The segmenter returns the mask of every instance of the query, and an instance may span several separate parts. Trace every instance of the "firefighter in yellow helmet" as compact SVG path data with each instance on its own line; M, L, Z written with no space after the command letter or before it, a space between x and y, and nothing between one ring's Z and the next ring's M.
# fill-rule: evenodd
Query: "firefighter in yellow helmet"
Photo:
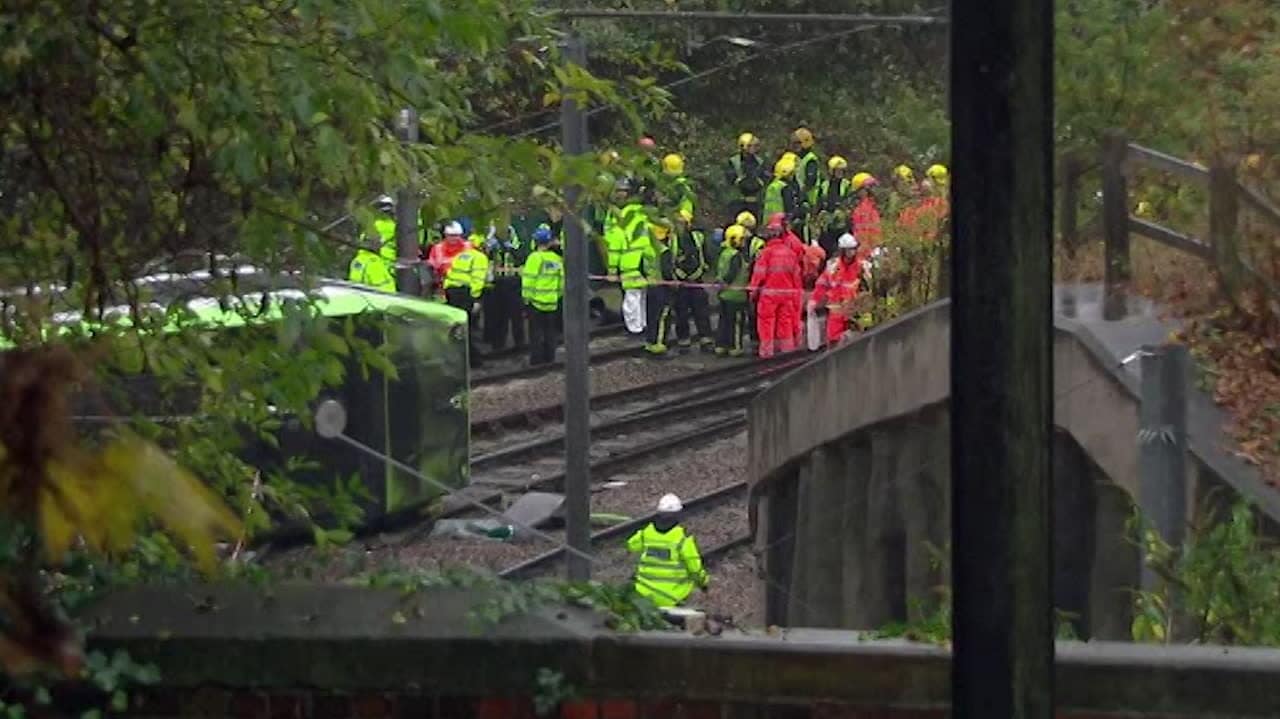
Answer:
M708 589L709 577L703 565L695 539L680 526L680 516L683 510L682 502L675 494L667 494L660 498L654 520L633 534L627 541L627 551L640 556L634 579L635 591L661 608L675 607L683 603L696 588Z
M775 214L782 213L792 222L804 216L804 206L800 187L795 178L797 167L792 154L785 154L775 165L773 179L766 188L763 210L766 217L771 217Z
M672 322L675 272L674 255L669 244L672 239L672 222L663 219L649 224L649 248L643 256L643 277L647 285L645 289L646 343L644 350L653 356L665 355L668 350L667 342Z
M790 144L791 149L797 156L797 178L804 198L808 207L812 208L817 206L819 183L821 176L821 163L818 155L815 150L815 139L813 133L805 127L799 127L792 134Z
M929 167L926 172L929 188L932 194L940 196L947 194L949 183L949 172L947 166L940 164L934 164Z
M661 168L664 176L663 201L660 205L665 214L673 214L686 213L692 216L695 210L695 192L690 181L685 174L685 161L681 155L672 153L665 156L661 162Z
M730 157L726 164L725 177L733 198L730 205L730 215L747 210L759 217L761 207L761 195L768 181L767 169L759 154L760 146L758 139L751 132L745 132L738 136L736 153Z
M721 287L718 293L720 311L715 354L736 357L745 355L745 342L748 335L748 298L746 288L749 283L751 271L751 261L747 254L745 245L748 235L747 229L742 224L734 224L725 230L725 245L717 261L716 280Z
M848 229L848 218L853 199L852 181L848 177L848 161L844 158L838 155L830 157L827 164L828 177L820 180L816 197L816 226L818 230L818 242L828 257L834 257L838 238Z

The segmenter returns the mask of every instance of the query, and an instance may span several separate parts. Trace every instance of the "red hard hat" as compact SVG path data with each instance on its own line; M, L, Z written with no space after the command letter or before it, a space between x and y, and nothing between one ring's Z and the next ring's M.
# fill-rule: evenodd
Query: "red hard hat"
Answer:
M652 137L646 136L642 136L638 141L638 146L648 149L656 147L656 142Z
M781 229L785 227L786 218L784 213L774 213L767 218L766 223L766 229L772 228Z

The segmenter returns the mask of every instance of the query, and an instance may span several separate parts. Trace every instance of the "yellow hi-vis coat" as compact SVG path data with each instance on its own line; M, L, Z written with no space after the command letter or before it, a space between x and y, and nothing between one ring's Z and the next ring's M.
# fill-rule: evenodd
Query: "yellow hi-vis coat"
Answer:
M709 579L704 567L694 538L686 533L682 526L676 525L666 532L660 532L654 524L650 523L630 537L627 542L628 551L641 555L635 577L635 589L637 593L649 599L658 607L672 607L681 604L696 587L706 587Z

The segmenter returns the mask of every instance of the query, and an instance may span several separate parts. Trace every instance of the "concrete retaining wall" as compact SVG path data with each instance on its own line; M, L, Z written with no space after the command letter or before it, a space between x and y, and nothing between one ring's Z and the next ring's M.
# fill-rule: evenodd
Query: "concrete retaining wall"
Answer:
M471 625L465 611L485 597L440 591L412 594L327 586L286 586L265 595L260 589L189 587L136 590L112 597L91 614L91 645L104 650L126 649L138 660L157 664L162 684L135 694L129 717L532 717L539 669L559 671L572 698L552 714L564 717L837 717L921 719L946 716L950 683L949 652L943 647L871 639L847 631L807 630L697 637L674 633L616 634L605 629L599 617L569 607L549 607L495 625ZM1280 651L1061 642L1058 647L1057 692L1060 718L1091 719L1112 716L1165 718L1274 716L1280 701Z
M929 546L944 550L949 539L950 453L947 402L950 384L950 305L945 300L901 318L793 372L760 395L750 409L752 512L756 552L766 577L762 589L769 621L792 626L874 628L889 620L907 618L912 600L928 600L946 577L932 567ZM1118 639L1129 637L1129 588L1136 585L1140 571L1138 554L1123 531L1138 493L1139 421L1137 378L1120 365L1120 358L1083 323L1060 319L1054 335L1055 423L1059 430L1055 446L1055 571L1059 608L1076 615L1077 630L1087 636ZM1192 413L1187 506L1190 520L1223 485L1258 500L1264 511L1280 516L1273 494L1246 473L1226 469L1203 405Z

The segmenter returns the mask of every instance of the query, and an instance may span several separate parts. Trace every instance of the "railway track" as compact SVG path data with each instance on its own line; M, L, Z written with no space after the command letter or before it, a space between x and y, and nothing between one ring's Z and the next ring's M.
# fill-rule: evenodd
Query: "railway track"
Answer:
M746 363L697 375L702 380L685 383L698 388L654 400L628 391L629 398L614 396L608 414L592 426L591 471L593 480L598 481L649 457L736 433L746 426L746 405L760 391L782 374L807 361L806 355L794 355L768 364ZM563 426L545 428L521 442L502 436L473 444L471 483L445 503L444 517L468 514L473 502L494 503L507 494L535 491L557 491L563 487ZM706 386L708 373L720 380Z
M743 481L721 487L696 497L685 500L682 522L693 522L723 506L736 502L745 502L748 485ZM543 576L557 569L567 553L563 547L556 547L500 571L498 576L508 579L530 579ZM633 533L656 519L657 513L653 512L591 534L591 547L596 549L607 547L609 543L618 545ZM700 553L705 564L711 564L752 541L750 535L744 532L702 549ZM598 561L604 557L602 553L597 555Z
M560 358L544 365L530 366L524 363L523 351L507 354L496 369L488 369L473 373L471 377L471 385L473 389L502 383L514 380L538 377L552 371L564 368L564 359ZM615 330L592 337L592 343L597 346L592 347L589 358L590 364L597 365L621 358L643 356L643 345L633 342L627 342L620 332Z
M528 347L516 347L512 346L484 353L481 358L486 361L495 361L522 357L528 353ZM619 335L623 333L624 325L619 322L592 327L589 332L589 339L594 339Z
M590 408L593 413L600 413L617 406L633 402L640 398L657 399L696 389L706 390L725 380L756 369L764 369L780 365L794 366L797 360L797 354L786 354L767 359L724 360L722 364L710 370L682 375L592 396L590 400ZM564 403L554 403L538 407L516 410L499 416L471 422L472 437L484 437L512 429L531 427L549 422L563 422Z

